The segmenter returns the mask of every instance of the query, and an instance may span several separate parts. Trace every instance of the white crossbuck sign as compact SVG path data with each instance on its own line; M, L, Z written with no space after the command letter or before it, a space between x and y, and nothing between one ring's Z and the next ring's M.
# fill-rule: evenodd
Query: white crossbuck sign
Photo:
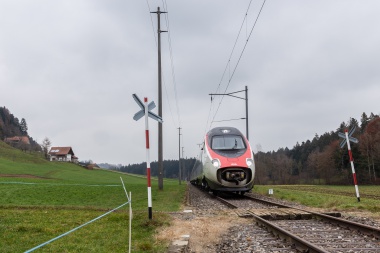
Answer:
M133 119L137 121L145 115L145 108L144 104L135 93L132 96L141 109L141 110L136 113L133 118ZM157 106L155 104L153 101L148 104L148 117L149 117L161 123L163 122L162 118L151 111L153 109Z
M348 137L349 141L353 142L354 143L358 143L358 139L357 139L351 136L355 132L356 128L357 127L353 127L348 133ZM347 142L347 139L345 134L340 132L338 134L339 137L343 138L343 139L340 144L340 146L342 149Z

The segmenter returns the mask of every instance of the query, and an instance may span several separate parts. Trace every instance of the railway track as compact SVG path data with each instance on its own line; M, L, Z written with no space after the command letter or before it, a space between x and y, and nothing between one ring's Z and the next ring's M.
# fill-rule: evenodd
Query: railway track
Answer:
M291 250L298 252L323 253L328 252L337 253L354 252L367 253L380 252L380 229L378 228L346 220L339 218L340 214L336 213L323 214L301 209L247 196L241 197L236 195L232 197L224 197L216 196L215 198L230 208L236 209L239 216L253 218L259 226L264 228L277 237L287 242L287 247L284 248L285 252L293 252ZM246 202L260 203L252 208Z

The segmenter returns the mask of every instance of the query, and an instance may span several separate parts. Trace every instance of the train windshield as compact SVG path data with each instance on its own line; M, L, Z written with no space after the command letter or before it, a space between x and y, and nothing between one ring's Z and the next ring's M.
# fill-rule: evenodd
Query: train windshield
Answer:
M214 150L229 150L240 149L244 149L246 148L243 140L241 136L235 135L225 135L221 136L214 136L212 137L211 148Z

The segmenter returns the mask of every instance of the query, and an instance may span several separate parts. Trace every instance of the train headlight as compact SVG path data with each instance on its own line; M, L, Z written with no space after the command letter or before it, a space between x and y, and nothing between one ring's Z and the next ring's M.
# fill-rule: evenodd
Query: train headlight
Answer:
M248 158L246 161L247 166L249 167L253 166L254 163L252 159Z
M215 168L219 168L220 166L220 161L218 159L214 159L212 160L212 164Z

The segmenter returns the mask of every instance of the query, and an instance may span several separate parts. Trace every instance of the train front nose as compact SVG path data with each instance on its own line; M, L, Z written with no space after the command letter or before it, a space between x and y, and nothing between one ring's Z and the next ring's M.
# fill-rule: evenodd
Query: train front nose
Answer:
M235 187L233 186L237 187L245 185L251 181L252 175L252 174L248 168L222 168L217 171L217 178L219 182L220 183L226 186Z
M239 181L240 182L246 179L247 175L246 174L243 170L227 170L223 172L222 172L221 176L223 180L227 181L228 182L233 182L237 185L239 185Z

